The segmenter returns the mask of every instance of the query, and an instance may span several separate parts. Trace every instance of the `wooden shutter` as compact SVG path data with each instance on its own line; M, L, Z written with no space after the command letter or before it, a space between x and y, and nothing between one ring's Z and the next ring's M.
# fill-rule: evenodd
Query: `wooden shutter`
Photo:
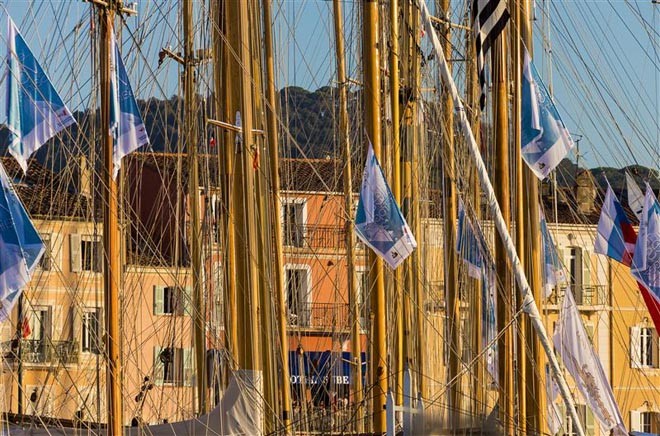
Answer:
M156 385L163 385L163 370L164 366L160 359L160 355L163 349L163 348L159 346L154 346L154 359L153 378Z
M656 329L652 329L652 367L656 368L660 367L660 343Z
M82 268L81 251L81 236L78 234L70 234L70 267L72 272L80 272Z
M164 312L164 286L153 286L153 311L154 315L162 315Z
M641 412L639 411L631 410L630 413L630 425L629 429L632 431L640 431L642 430L641 419Z
M584 430L586 435L589 436L595 435L595 424L594 415L591 409L587 407L585 407L586 414L585 419L585 426Z
M597 299L596 290L591 287L592 282L591 277L592 272L591 255L590 251L586 249L582 249L582 276L583 294L584 304L589 305L593 305L597 304Z
M631 368L641 368L641 358L640 353L641 341L640 334L642 329L638 326L632 326L630 329L630 350L629 348L630 356Z
M180 305L181 309L180 310L180 314L183 315L192 316L193 312L192 303L191 287L185 287L179 288L179 293L178 291L180 301L181 301Z
M184 348L183 351L183 382L184 386L192 386L193 384L194 367L193 366L193 348Z

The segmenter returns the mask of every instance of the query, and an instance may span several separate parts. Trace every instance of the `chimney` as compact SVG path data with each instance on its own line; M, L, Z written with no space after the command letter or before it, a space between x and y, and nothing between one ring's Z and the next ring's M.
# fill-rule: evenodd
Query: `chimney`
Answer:
M596 195L596 188L595 181L590 171L588 170L583 170L577 175L576 182L576 199L578 210L582 213L591 213L594 209L594 203Z
M92 171L87 157L83 153L79 158L78 186L78 192L82 195L88 198L92 197L91 196L92 176Z

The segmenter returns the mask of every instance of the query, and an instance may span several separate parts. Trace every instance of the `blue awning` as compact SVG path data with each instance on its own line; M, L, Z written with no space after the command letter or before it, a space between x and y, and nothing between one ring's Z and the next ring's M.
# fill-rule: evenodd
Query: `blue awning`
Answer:
M301 384L304 378L305 383L309 385L324 384L329 381L334 384L341 385L350 385L352 375L353 377L351 352L312 351L306 352L301 356L295 351L290 351L289 359L290 377L291 384ZM366 353L361 353L362 373L363 380L366 372ZM301 375L300 366L302 366L304 370Z

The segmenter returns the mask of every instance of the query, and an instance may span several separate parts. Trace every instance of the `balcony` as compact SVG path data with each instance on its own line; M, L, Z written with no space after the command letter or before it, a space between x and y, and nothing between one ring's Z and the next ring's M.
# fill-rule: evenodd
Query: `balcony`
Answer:
M74 364L78 363L79 351L77 341L53 341L31 340L21 340L21 357L24 363L39 364L53 363L70 364Z
M576 286L572 293L579 310L585 311L594 310L600 307L606 306L609 304L606 286L604 285L586 285L582 286ZM565 292L565 288L563 288L558 291L556 290L548 297L548 304L558 306L562 303Z
M285 223L283 227L283 235L284 245L290 247L302 247L316 249L340 249L345 247L345 228L336 226L289 224Z
M329 330L348 330L350 325L349 322L349 309L347 304L335 303L304 303L297 306L288 305L288 323L290 327L296 327L304 329Z

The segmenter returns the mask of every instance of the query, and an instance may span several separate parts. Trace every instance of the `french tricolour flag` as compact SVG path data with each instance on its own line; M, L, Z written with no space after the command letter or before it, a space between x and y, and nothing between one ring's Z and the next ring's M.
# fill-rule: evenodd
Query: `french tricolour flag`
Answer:
M660 207L651 189L647 187L642 218L639 239L626 216L620 203L613 192L609 185L603 204L595 244L595 252L600 253L631 267L631 272L638 282L638 287L657 330L660 331Z
M623 208L608 183L608 187L603 204L601 214L598 225L594 249L596 253L605 255L627 266L631 265L634 250L637 237L634 229L625 214Z

